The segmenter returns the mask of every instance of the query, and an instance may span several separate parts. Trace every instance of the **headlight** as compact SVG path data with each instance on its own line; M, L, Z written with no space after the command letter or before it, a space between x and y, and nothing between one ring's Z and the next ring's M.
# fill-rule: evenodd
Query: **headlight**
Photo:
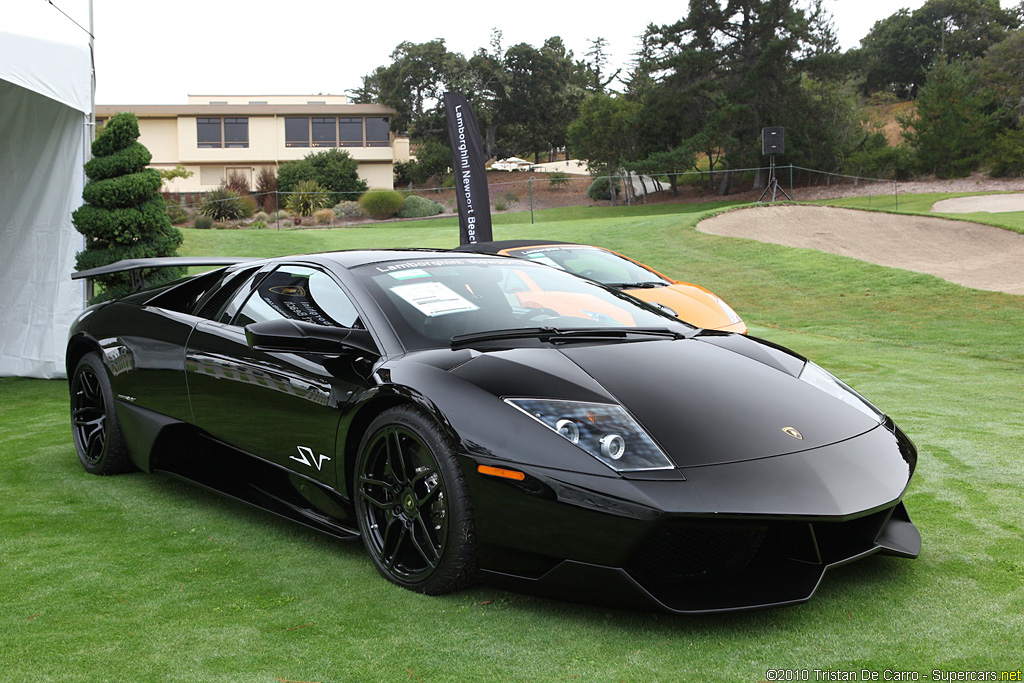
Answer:
M808 361L801 372L799 379L815 387L840 400L880 423L884 421L885 415L875 407L866 399L839 379L812 362Z
M670 469L675 467L665 454L622 407L617 405L544 399L506 398L507 403L533 418L614 470L620 472L662 469Z
M741 323L742 319L738 315L725 301L714 295L712 295L717 304L727 316L732 324Z

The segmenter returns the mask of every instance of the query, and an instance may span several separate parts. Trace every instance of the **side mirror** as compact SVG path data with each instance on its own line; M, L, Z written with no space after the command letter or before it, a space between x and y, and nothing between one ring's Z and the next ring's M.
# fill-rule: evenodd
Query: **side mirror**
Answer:
M248 346L254 350L278 352L329 354L338 354L347 348L361 350L379 356L380 352L377 348L369 332L364 329L324 326L306 322L288 319L278 319L253 323L244 327Z

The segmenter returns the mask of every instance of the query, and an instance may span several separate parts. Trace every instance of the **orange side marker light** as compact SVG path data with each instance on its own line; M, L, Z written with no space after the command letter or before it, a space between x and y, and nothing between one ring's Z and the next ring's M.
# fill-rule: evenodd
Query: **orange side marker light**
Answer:
M519 481L523 481L525 478L525 474L518 471L483 465L478 465L478 472L482 474Z

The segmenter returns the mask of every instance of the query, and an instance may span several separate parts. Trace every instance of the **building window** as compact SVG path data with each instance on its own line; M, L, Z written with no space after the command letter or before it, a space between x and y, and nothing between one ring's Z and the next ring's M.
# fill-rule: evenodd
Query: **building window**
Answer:
M285 143L286 147L310 147L310 130L309 132L310 121L308 117L285 117Z
M199 148L222 148L221 118L197 118L197 139Z
M227 148L248 148L249 144L248 125L248 118L244 117L224 118L224 146Z
M197 119L197 144L199 148L245 148L249 147L248 124L248 118L244 117L215 118L201 117Z
M386 117L366 117L365 121L366 137L366 146L375 147L390 146L390 136L389 119Z
M363 146L363 123L361 117L345 118L338 118L340 146Z
M312 142L314 147L336 147L337 145L335 118L331 117L312 117Z

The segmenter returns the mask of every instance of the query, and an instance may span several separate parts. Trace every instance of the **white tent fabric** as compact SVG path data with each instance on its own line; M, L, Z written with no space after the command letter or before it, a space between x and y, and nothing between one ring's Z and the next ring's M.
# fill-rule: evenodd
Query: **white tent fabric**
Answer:
M65 375L64 360L68 332L83 303L82 284L70 280L76 254L82 247L82 239L71 223L71 212L82 203L87 114L91 109L91 63L88 48L0 32L0 322L0 376L55 378Z

